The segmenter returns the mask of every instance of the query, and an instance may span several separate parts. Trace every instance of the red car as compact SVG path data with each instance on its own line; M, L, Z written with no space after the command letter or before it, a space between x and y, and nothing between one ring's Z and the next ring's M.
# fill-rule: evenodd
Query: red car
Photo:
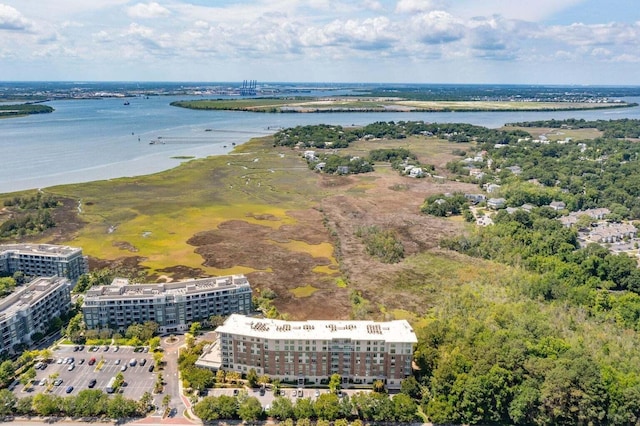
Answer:
M88 363L90 365L94 365L96 361L96 359L95 358L91 358Z

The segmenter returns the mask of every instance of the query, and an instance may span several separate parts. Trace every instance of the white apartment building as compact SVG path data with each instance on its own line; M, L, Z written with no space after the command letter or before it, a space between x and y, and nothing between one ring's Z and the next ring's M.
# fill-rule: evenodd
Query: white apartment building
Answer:
M242 315L231 315L217 331L219 337L215 343L206 348L196 365L207 368L239 372L245 375L252 367L260 375L266 374L272 378L300 384L326 383L332 374L341 374L343 384L369 384L376 380L384 380L389 388L399 388L401 381L412 374L413 349L418 339L406 319L388 322L324 320L295 321L255 318Z
M82 308L84 319L88 329L108 328L114 330L124 330L131 324L153 321L159 324L161 333L181 332L188 330L192 322L205 320L214 315L225 316L234 313L249 314L252 310L252 290L245 275L232 275L169 283L149 284L130 284L128 280L120 278L113 281L111 285L91 288L87 291Z
M26 276L33 277L43 276L47 277L54 276L65 277L75 282L80 275L88 272L88 260L83 254L81 248L46 244L12 244L8 245L0 245L0 274L10 275L21 270Z
M50 325L53 318L59 317L71 308L71 299L70 295L72 283L69 279L61 277L38 277L27 285L19 288L11 294L0 300L0 352L14 352L14 345L31 343L32 335L37 332L45 333Z

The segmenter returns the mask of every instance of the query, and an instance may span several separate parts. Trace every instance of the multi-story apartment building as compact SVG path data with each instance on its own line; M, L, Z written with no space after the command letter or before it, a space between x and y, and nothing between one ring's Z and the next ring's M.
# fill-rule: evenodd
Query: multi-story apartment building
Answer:
M296 381L300 384L309 383L320 383L334 374L341 374L343 383L366 384L382 378L389 388L398 388L402 380L411 375L413 351L417 338L408 322L404 320L384 322L362 321L335 321L315 320L295 322L270 319L260 319L239 315L231 315L217 331L218 340L207 348L196 364L203 367L235 371L245 374L252 368L259 374L286 381Z
M71 299L70 294L72 283L69 279L60 277L39 277L6 297L0 300L0 352L13 352L16 344L30 344L33 333L40 332L46 332L51 323L52 318L59 317L71 308Z
M159 324L161 333L179 332L187 330L192 322L205 320L214 315L228 315L232 313L250 313L252 309L252 291L248 281L244 275L232 275L179 282L152 284L131 284L125 279L115 279L111 285L95 287L87 291L82 308L87 329L109 328L115 330L123 330L132 324L153 321Z
M33 277L43 276L47 277L52 276L65 277L75 282L81 274L88 273L88 263L87 258L83 256L82 249L73 247L44 244L13 244L9 245L0 245L0 274L12 274L21 270L26 276Z

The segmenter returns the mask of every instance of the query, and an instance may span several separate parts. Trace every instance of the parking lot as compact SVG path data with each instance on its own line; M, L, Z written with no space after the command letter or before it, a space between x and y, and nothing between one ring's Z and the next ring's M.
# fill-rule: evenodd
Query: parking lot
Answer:
M77 394L81 390L91 388L106 391L106 387L110 379L121 372L124 376L125 384L121 389L124 396L138 401L145 391L152 392L156 379L156 372L149 372L149 368L153 363L153 356L147 352L134 352L134 347L101 346L97 347L66 345L62 345L52 353L53 362L45 365L44 369L36 368L37 374L34 385L30 391L31 395L47 391L53 394L61 396ZM15 390L18 397L24 396L23 387L19 385ZM130 365L131 359L135 359L135 365ZM93 379L95 384L90 386Z

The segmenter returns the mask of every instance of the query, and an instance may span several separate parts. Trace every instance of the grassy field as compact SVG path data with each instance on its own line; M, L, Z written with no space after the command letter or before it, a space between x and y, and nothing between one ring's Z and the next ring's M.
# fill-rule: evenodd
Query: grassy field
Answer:
M437 244L441 237L463 232L467 224L421 215L419 208L425 197L431 193L473 190L473 185L454 182L435 183L426 179L412 179L400 176L386 164L378 164L374 173L348 176L327 176L310 171L299 152L286 148L274 148L272 138L266 137L238 146L232 154L186 162L174 169L153 175L47 188L46 192L74 200L69 211L81 225L66 234L59 229L55 242L82 247L93 265L129 265L146 272L150 281L238 273L246 274L257 292L268 288L277 295L273 305L291 318L409 318L417 322L423 321L431 308L462 288L489 285L488 277L508 281L511 275L495 265L439 251ZM444 165L455 156L453 150L472 150L470 144L453 144L438 139L416 136L396 141L355 142L344 152L365 157L370 149L404 147L416 154L422 162L434 164L438 173L445 173ZM406 259L398 264L383 264L367 254L363 243L356 235L357 228L371 225L395 231L405 245ZM350 295L357 291L367 303L353 307ZM54 242L50 234L42 238L42 242Z
M413 101L396 98L341 97L325 98L305 98L297 97L284 99L270 99L258 98L254 99L181 101L172 103L172 105L191 109L220 110L237 110L259 112L298 112L373 111L407 111L426 112L449 111L542 111L575 110L610 108L617 108L625 106L617 103L606 104L567 102L528 102L506 101Z

